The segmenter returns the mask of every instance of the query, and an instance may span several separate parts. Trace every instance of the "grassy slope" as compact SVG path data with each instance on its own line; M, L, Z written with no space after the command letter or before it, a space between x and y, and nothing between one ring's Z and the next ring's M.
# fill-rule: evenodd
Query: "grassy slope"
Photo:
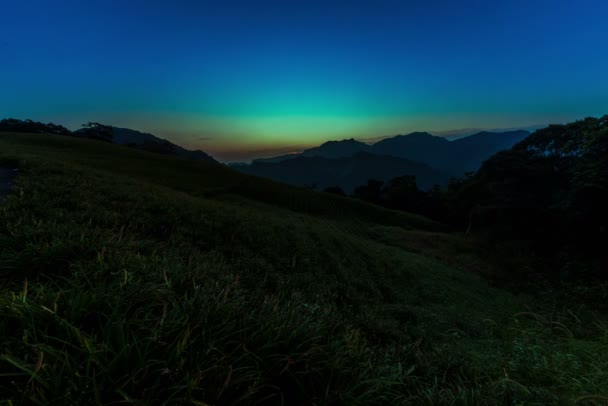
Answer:
M192 161L165 155L156 154L89 140L60 136L49 137L45 136L17 134L12 136L0 133L4 159L13 157L22 160L30 158L37 159L42 155L45 160L53 162L59 161L92 169L96 169L163 186L199 197L238 196L286 208L295 211L316 215L347 217L351 218L355 216L363 220L369 220L387 224L396 224L407 227L426 228L437 228L438 225L420 216L398 213L380 209L365 203L343 198L339 196L313 194L301 189L290 187L268 180L247 176L225 167L197 161Z
M15 163L21 168L15 193L0 210L0 332L0 399L29 400L47 403L91 404L117 401L194 400L210 404L266 402L273 403L482 403L565 400L591 395L590 402L600 402L608 386L608 357L601 350L608 342L607 324L581 307L567 319L524 312L529 301L491 287L481 278L445 264L467 269L467 263L479 264L458 237L437 233L438 225L419 217L396 213L335 196L306 191L246 176L225 168L132 150L98 142L54 136L0 134L0 160ZM437 241L430 249L424 241Z

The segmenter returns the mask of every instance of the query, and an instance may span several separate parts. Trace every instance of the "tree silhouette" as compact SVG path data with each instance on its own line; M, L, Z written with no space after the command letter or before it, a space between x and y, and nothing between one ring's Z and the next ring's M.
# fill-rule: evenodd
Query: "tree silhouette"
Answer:
M343 189L338 186L331 186L324 189L324 192L335 194L343 196L346 196L346 194Z
M70 135L73 133L63 126L52 123L45 124L40 122L36 122L31 120L21 120L10 118L6 119L0 120L0 131L5 132L30 133L64 135Z
M96 139L108 142L111 142L113 137L113 127L96 122L89 122L82 125L83 128L74 133L83 137Z
M366 201L378 204L380 204L382 200L382 190L384 182L374 179L369 179L366 185L358 186L354 191L354 196Z

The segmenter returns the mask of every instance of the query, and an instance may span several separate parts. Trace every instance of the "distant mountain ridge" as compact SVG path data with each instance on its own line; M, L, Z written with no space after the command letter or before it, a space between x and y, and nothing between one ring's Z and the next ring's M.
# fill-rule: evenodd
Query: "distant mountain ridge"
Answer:
M441 137L419 132L385 139L378 142L371 147L374 153L397 156L409 159L414 159L428 164L440 170L445 171L456 176L460 176L466 172L477 170L484 161L499 151L509 148L528 136L530 132L522 130L503 132L481 132L451 141Z
M370 178L387 181L397 176L408 175L415 175L419 187L427 189L436 184L443 184L448 181L448 176L423 163L392 156L384 156L361 151L352 155L335 158L330 158L319 156L300 156L278 162L266 162L256 161L247 166L234 166L235 169L248 174L267 178L298 186L311 187L322 190L331 186L340 186L345 192L350 193L357 187L367 182Z
M370 145L353 139L349 139L338 141L328 141L317 147L308 149L298 154L292 154L253 160L252 163L277 163L290 159L305 157L341 158L351 156L359 152L366 152L378 155L398 157L427 164L441 171L456 176L460 176L467 172L477 170L482 162L497 152L509 148L526 137L531 133L525 130L501 132L490 132L484 131L451 141L443 137L432 135L426 132L418 132L386 138Z
M367 152L372 153L373 148L369 145L351 138L339 141L328 141L322 144L321 146L308 149L302 152L302 155L307 157L320 156L327 158L342 158L351 156L361 152Z
M308 149L300 153L253 160L251 164L231 164L233 168L242 172L300 186L314 186L319 189L338 185L348 193L371 178L385 181L399 176L410 175L415 176L418 186L425 190L436 184L445 185L450 177L461 177L467 172L476 171L484 161L500 151L508 149L531 134L524 130L503 132L490 132L484 131L451 141L425 132L418 132L386 138L370 145L351 138L339 141L328 141L317 147Z
M252 162L259 163L276 163L290 159L302 157L342 158L352 156L360 152L371 152L371 146L352 138L338 141L328 141L319 146L308 149L300 153L296 153L267 158L254 159Z

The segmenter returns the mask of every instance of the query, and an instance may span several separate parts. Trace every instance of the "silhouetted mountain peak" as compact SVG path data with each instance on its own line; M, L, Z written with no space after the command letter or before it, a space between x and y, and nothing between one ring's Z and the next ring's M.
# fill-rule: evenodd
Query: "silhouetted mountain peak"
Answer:
M321 147L325 146L342 145L367 145L363 143L354 139L355 138L349 138L351 139L335 140L331 140L326 142L321 145Z
M309 186L314 185L321 190L329 186L338 185L348 193L352 192L354 188L366 182L371 178L387 181L395 177L407 175L416 176L417 185L425 190L436 184L443 184L447 181L448 176L432 168L427 164L393 156L378 155L367 151L361 150L347 156L337 157L329 157L316 155L306 156L301 154L296 157L278 162L266 162L254 161L250 166L232 166L238 170L253 175L264 177L300 186Z
M335 141L328 141L317 147L306 150L301 153L254 161L259 162L277 163L297 159L301 157L339 159L351 157L357 157L368 161L380 159L384 160L386 166L390 165L390 157L396 157L416 162L422 162L442 172L455 176L461 176L466 172L477 170L483 161L501 150L508 149L529 135L529 131L521 130L502 132L494 132L484 131L452 141L440 136L436 136L426 132L414 132L383 139L372 145L367 144L352 138ZM307 161L308 165L313 161Z
M430 141L433 142L448 142L445 138L433 135L427 132L414 132L407 134L399 135L387 138L377 142L374 146L384 143L389 142L426 142Z
M317 156L329 158L336 158L352 156L354 154L360 151L366 151L371 149L369 145L351 138L337 141L329 141L322 144L321 146L308 149L303 151L301 155L309 157L313 156Z

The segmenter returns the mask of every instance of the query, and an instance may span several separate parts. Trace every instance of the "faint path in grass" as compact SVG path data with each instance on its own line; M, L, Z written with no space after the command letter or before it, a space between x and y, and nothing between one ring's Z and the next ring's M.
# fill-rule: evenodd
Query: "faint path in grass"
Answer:
M17 172L17 168L12 168L0 167L0 203L2 203L10 193L12 191L14 178L16 177Z

